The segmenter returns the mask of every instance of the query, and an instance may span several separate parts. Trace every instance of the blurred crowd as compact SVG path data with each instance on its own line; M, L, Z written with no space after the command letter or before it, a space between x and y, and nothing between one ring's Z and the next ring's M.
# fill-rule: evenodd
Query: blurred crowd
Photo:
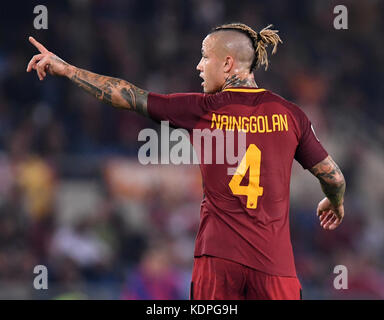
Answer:
M125 79L144 89L161 93L202 91L196 66L200 58L201 41L213 26L224 23L240 21L258 30L271 23L279 30L283 43L271 59L269 71L259 70L254 74L258 85L271 90L298 104L311 119L318 137L340 166L346 178L345 221L336 231L326 232L321 229L315 216L316 205L322 197L320 186L310 174L294 163L291 188L291 232L297 269L305 299L384 299L384 186L384 112L382 107L384 99L384 45L382 39L384 3L380 1L343 1L348 10L348 30L335 30L333 25L335 1L175 0L82 0L47 2L48 30L34 30L33 25L35 0L2 4L0 29L0 299L188 299L195 237L199 221L201 185L191 183L193 192L186 187L165 186L161 179L154 183L150 176L140 182L144 191L139 194L111 179L111 162L117 159L125 164L113 168L134 185L139 178L132 173L137 168L138 132L144 128L160 128L149 119L104 105L63 79L53 78L40 82L35 74L25 72L27 62L37 52L26 40L30 34L70 64L98 73ZM33 268L37 265L46 265L49 273L49 290L35 290ZM348 290L337 290L333 288L334 268L337 264L348 267ZM199 177L198 167L173 168L181 176Z

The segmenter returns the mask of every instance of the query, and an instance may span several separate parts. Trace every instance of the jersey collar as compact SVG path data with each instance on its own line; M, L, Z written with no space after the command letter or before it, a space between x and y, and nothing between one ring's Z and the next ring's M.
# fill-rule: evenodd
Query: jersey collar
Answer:
M266 91L267 90L262 88L258 88L240 87L232 87L222 90L224 91L241 92L245 92L254 93Z

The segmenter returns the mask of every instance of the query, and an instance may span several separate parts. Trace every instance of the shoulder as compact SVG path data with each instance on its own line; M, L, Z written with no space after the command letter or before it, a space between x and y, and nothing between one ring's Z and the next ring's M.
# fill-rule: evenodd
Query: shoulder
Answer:
M287 110L287 111L294 119L299 125L301 127L306 124L309 120L307 116L303 110L297 105L291 101L290 101L271 91L267 90L265 95L263 96L262 101L264 103L270 102L274 102L279 104L284 108Z
M295 115L297 116L301 116L305 115L304 111L297 105L291 101L290 101L271 91L267 90L265 95L263 97L263 101L264 103L269 101L273 102L272 101L280 104Z
M159 94L150 92L148 97L149 105L158 104L175 104L179 105L183 107L193 107L207 111L219 108L227 104L231 101L231 97L227 93L223 92L213 93L214 94L192 92L188 93L181 93Z

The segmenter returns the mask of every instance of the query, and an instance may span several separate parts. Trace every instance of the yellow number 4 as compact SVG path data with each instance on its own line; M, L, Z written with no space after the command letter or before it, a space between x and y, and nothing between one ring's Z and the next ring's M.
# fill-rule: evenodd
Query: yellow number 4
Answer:
M260 187L260 176L261 156L261 152L255 144L250 144L239 166L238 166L234 175L229 183L229 187L234 195L247 195L247 208L252 209L256 209L258 197L263 195L263 187ZM248 169L249 167L249 184L245 186L240 185Z

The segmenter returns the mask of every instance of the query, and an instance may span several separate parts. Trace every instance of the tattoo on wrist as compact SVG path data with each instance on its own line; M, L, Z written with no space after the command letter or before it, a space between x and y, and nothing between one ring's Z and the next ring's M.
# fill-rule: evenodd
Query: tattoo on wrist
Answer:
M345 180L341 171L337 165L331 157L328 157L312 168L310 169L311 173L315 175L320 181L323 192L334 206L338 206L342 204L344 196L345 190Z

